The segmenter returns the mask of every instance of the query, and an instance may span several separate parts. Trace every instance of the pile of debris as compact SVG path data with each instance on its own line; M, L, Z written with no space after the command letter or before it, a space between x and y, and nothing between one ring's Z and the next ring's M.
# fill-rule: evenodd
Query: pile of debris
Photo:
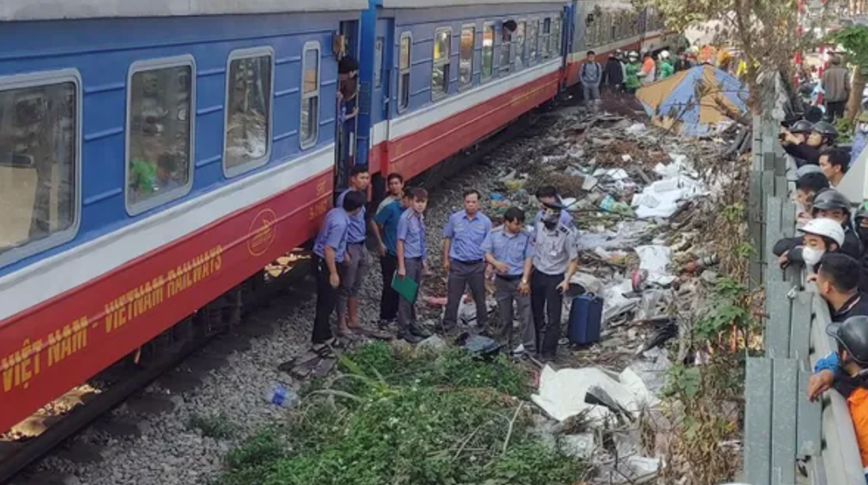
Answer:
M555 185L580 232L580 271L573 277L570 295L594 294L603 298L602 333L599 344L583 348L570 347L568 338L561 341L562 351L554 365L543 367L535 402L553 421L542 421L539 426L574 444L576 454L594 462L599 483L642 483L655 477L661 464L659 450L641 449L639 437L639 415L658 404L657 398L672 362L685 359L683 347L671 358L665 344L680 334L682 315L703 313L703 289L717 280L715 244L702 230L698 220L707 220L712 212L718 183L696 168L701 157L717 158L729 143L723 139L689 139L617 116L603 115L589 117L563 115L540 144L517 151L496 179L496 186L489 196L487 214L496 220L508 207L517 206L534 215L538 207L533 193L543 185ZM473 323L475 311L471 302L461 307L467 309L465 323ZM564 298L564 327L572 298Z

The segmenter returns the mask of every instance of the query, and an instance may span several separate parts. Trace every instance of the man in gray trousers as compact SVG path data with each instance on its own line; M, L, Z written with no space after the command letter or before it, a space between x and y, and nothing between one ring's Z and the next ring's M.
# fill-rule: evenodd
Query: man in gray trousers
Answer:
M484 334L487 330L487 313L485 293L485 265L482 244L491 229L491 220L479 211L479 192L474 189L464 192L464 210L454 213L449 219L443 229L443 270L448 275L447 288L447 303L443 325L446 332L456 327L459 306L468 285L476 303L478 327Z
M600 86L603 76L603 71L601 65L596 60L595 51L588 51L586 60L582 65L580 69L580 79L583 89L584 101L587 108L594 111L600 100Z
M404 211L398 222L396 248L398 269L397 267L396 278L409 278L421 286L421 280L427 254L425 240L424 212L427 206L428 197L427 190L420 188L413 188L411 192L412 200L410 207ZM403 296L399 296L398 311L398 338L411 343L417 343L422 339L432 335L414 321L415 315L414 308L418 294L418 290L412 302Z
M348 336L351 330L361 331L358 312L358 297L361 286L370 266L368 252L365 246L366 237L365 206L361 211L350 217L349 231L347 237L347 255L340 267L341 286L338 291L338 298L337 307L339 327L337 332L341 336ZM350 172L349 187L338 196L335 207L341 207L347 194L354 191L364 194L367 201L367 191L370 181L370 176L367 166L361 165L354 165Z
M525 213L517 207L511 207L505 213L503 226L490 232L482 244L486 262L492 265L495 270L495 295L501 324L503 328L502 336L511 350L517 347L513 339L513 302L517 304L520 328L519 340L524 352L529 355L536 352L536 334L532 319L530 296L530 280L534 250L531 240L531 235L523 229Z

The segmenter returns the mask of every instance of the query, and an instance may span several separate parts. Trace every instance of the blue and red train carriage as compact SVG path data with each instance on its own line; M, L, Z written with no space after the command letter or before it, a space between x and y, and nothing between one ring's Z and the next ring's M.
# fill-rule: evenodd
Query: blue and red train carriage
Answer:
M506 0L250 0L243 2L84 0L79 2L6 0L0 4L0 239L0 431L8 429L76 385L81 384L254 275L273 260L312 237L350 163L365 163L382 178L393 170L412 178L505 126L577 82L578 65L588 48L605 56L616 49L665 48L658 19L617 2ZM346 54L359 59L358 116L346 120L340 109L338 59Z

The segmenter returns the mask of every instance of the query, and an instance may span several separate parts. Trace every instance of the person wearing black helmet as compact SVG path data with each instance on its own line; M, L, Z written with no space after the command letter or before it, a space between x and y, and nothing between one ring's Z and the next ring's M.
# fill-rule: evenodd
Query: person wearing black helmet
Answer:
M820 150L824 147L833 145L838 135L837 130L830 124L824 121L820 121L812 126L811 130L804 142L800 142L801 139L789 132L783 133L783 137L782 144L785 151L796 159L796 166L800 167L805 164L812 164L817 165L819 162Z
M825 330L836 342L835 360L836 364L834 369L823 369L811 376L808 383L808 398L813 402L823 393L833 388L846 399L853 425L863 467L866 472L866 479L868 479L868 316L854 316L841 323L830 324Z
M844 241L840 246L839 251L855 259L862 258L862 246L858 236L852 228L850 213L850 202L845 196L835 189L826 189L817 193L812 204L811 217L815 219L824 218L831 219L839 223L844 231ZM800 263L804 261L801 249L805 246L804 235L790 238L783 238L774 244L773 253L779 257L778 263L783 267L790 263Z
M841 248L842 252L856 258L860 257L862 253L861 243L858 236L855 232L851 220L851 203L840 191L830 188L818 192L814 199L812 206L812 216L816 218L819 217L825 217L833 219L839 222L844 229L845 235L845 241Z
M811 132L814 124L805 120L797 120L789 129L782 127L781 130L780 137L784 145L787 145L804 143Z

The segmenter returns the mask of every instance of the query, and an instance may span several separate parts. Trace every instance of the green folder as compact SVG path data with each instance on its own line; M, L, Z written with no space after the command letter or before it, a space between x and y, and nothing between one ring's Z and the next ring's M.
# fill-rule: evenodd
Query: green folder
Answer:
M400 278L396 272L393 277L391 286L398 294L411 303L415 302L418 290L418 283L409 277Z

